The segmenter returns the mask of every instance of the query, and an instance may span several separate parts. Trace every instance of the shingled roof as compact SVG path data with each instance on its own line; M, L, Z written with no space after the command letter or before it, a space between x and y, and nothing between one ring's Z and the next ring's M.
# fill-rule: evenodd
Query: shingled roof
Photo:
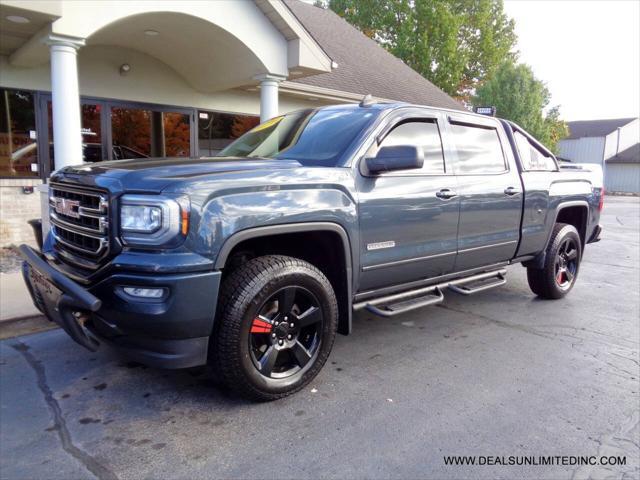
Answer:
M636 118L621 118L619 119L591 120L567 122L570 134L568 139L575 139L585 137L603 137L613 132L618 128L628 124Z
M298 79L294 83L298 83L364 95L368 93L375 97L445 108L464 110L462 105L358 30L332 11L314 6L297 0L284 0L287 6L332 60L338 63L338 68L331 72Z

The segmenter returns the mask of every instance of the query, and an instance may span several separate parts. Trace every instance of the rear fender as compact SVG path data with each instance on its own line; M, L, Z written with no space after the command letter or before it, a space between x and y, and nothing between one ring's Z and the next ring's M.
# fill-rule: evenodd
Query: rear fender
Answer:
M585 225L581 225L578 230L583 240L583 246L584 248L586 229L588 220L589 206L589 202L580 200L581 201L570 201L561 203L555 211L554 221L552 222L547 235L547 239L541 252L540 252L531 260L523 262L523 266L530 268L539 269L544 268L546 257L546 251L553 231L553 227L557 222L562 210L572 207L578 206L585 209L584 219Z

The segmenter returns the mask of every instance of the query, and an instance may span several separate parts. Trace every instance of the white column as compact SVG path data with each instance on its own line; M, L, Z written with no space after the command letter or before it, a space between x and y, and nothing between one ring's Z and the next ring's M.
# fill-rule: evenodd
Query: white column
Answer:
M78 82L77 51L85 42L81 39L52 35L46 39L50 49L53 122L53 137L56 169L70 165L81 164L83 159L82 148L80 101Z
M266 74L254 78L260 81L260 121L263 122L278 115L279 111L278 102L278 95L279 83L285 78L280 76Z

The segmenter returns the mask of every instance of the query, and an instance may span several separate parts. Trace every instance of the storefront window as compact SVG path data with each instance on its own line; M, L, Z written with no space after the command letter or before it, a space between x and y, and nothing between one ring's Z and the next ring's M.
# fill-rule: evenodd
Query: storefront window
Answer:
M102 145L101 112L103 107L101 104L83 103L81 106L81 128L83 147L83 162L96 162L104 160ZM52 171L55 169L54 164L55 160L54 156L53 139L52 105L51 101L47 101L48 126L50 167Z
M38 162L34 98L32 93L24 91L0 89L0 177L38 177Z
M83 161L88 162L97 162L103 160L101 121L101 115L102 105L96 104L81 104L81 127L83 146Z
M214 112L198 111L198 137L199 157L215 156L220 151L236 139L249 130L259 124L259 116L240 115Z
M190 153L190 130L189 115L175 112L165 112L133 108L112 108L112 119L113 159L156 157L188 157Z

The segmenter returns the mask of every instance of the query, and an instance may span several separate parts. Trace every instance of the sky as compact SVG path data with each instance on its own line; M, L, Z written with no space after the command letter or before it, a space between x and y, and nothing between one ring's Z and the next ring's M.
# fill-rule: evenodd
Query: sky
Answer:
M519 61L531 66L536 76L547 84L552 96L550 106L559 104L561 117L567 121L612 118L637 117L640 113L640 0L505 0L505 10L508 16L515 20L518 39Z

